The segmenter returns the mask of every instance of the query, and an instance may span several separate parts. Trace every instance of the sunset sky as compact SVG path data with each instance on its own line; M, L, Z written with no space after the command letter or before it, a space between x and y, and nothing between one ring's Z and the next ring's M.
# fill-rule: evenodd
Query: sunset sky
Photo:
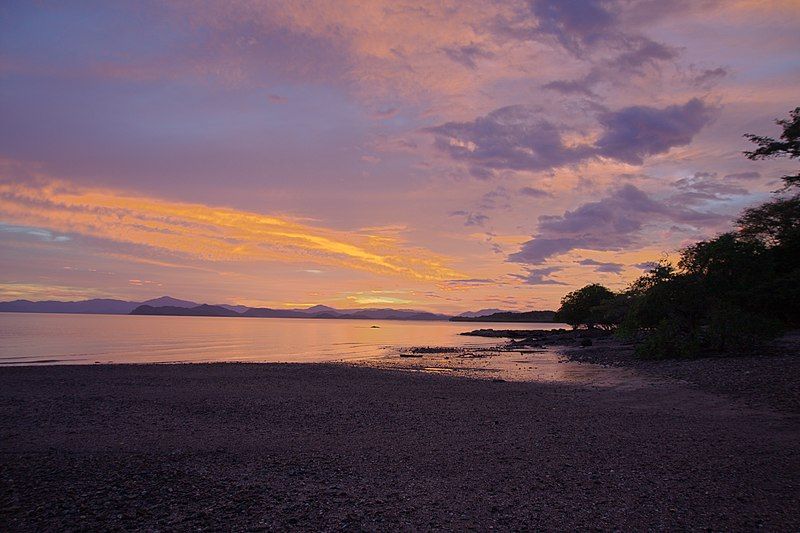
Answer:
M415 308L448 313L489 307L515 310L555 308L562 294L593 280L619 290L641 274L645 265L687 244L729 229L738 211L768 199L788 161L749 162L740 153L749 147L742 133L779 134L774 122L800 103L800 1L628 0L428 1L11 1L0 3L0 300L112 298L142 300L166 294L197 301L276 307L310 306Z

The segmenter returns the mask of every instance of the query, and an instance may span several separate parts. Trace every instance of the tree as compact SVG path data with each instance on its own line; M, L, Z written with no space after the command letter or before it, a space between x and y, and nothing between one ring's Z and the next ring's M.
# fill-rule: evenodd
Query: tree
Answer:
M636 351L639 356L648 358L693 357L706 353L726 354L752 352L759 344L778 335L787 326L800 326L800 194L786 195L744 211L738 220L737 229L691 245L682 250L676 267L662 260L618 295L599 285L590 285L566 295L556 318L572 325L605 326L620 324L616 334L639 340ZM800 106L791 111L789 119L775 121L784 129L779 140L763 136L745 135L759 147L745 155L754 160L781 157L800 160ZM784 193L800 185L800 174L783 176Z
M615 299L615 294L607 288L599 284L591 284L567 294L561 299L561 305L553 320L565 322L575 328L581 325L585 325L591 329L598 326L609 329L612 325L604 312L604 306L608 305Z
M768 247L787 246L800 240L800 197L796 196L788 199L777 199L752 208L746 209L737 221L740 233L745 237L761 241Z
M770 271L764 272L754 290L760 299L767 298L771 301L768 311L771 315L791 326L800 326L800 195L793 198L774 200L757 207L746 210L738 221L740 227L739 232L742 238L760 243L765 249L764 255L768 260Z
M733 353L750 350L759 343L777 333L781 327L778 321L780 293L773 290L770 284L776 279L772 258L762 242L743 239L738 233L729 232L709 240L696 243L682 250L677 270L668 264L660 264L632 284L627 293L632 295L631 307L620 329L625 335L644 337L644 341L636 348L639 357L654 358L696 357L704 352Z
M758 146L756 150L743 152L750 160L757 160L781 157L788 157L792 159L800 159L800 107L796 107L790 114L790 119L776 120L776 124L784 128L779 140L766 136L759 136L751 134L743 135ZM798 174L782 176L786 189L793 187L800 187L800 171Z

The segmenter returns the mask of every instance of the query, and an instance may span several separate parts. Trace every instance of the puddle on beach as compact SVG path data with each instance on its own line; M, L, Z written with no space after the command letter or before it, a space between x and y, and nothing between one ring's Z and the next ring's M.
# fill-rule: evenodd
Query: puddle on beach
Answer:
M468 350L458 353L412 353L395 351L382 358L361 362L369 366L414 372L434 373L493 380L536 382L565 383L596 387L633 389L649 386L652 382L634 370L625 368L611 367L569 361L552 348L536 349L527 348L519 350L489 349Z

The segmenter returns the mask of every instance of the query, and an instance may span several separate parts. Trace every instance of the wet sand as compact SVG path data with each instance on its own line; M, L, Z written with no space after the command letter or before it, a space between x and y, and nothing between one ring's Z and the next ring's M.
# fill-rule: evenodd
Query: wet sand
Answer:
M478 379L548 383L562 383L571 385L593 387L638 388L654 385L658 379L629 368L573 361L561 352L563 347L534 348L524 347L514 349L500 345L495 347L421 347L399 350L390 350L382 357L366 359L351 364L365 367L396 370L410 372L436 373Z
M321 364L202 364L0 368L0 525L11 531L82 529L316 529L327 530L466 529L703 529L792 531L800 528L800 427L797 416L773 410L756 409L673 382L633 388L468 379L436 374Z

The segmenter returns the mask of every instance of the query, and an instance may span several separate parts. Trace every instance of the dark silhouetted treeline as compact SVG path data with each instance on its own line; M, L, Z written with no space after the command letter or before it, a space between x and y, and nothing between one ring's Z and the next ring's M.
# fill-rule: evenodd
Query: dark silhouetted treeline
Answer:
M778 335L787 328L800 327L800 173L782 176L784 187L773 200L746 210L738 217L736 229L709 240L696 243L681 250L678 264L661 261L622 292L615 293L599 284L588 285L565 296L554 319L572 325L616 330L618 336L637 340L637 355L650 358L695 357L705 353L734 354L754 349L761 343ZM750 135L745 136L758 145L758 149L744 154L752 160L779 157L800 158L800 106L791 112L789 119L776 121L783 129L780 139Z
M474 317L470 317L458 316L450 318L451 321L464 322L553 322L555 311L542 311L512 312L500 312Z

